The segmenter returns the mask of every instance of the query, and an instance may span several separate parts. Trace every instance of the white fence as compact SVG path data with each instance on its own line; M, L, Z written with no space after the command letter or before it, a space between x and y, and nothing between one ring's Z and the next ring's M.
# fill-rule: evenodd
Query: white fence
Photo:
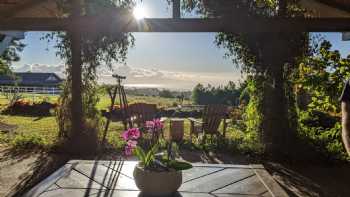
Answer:
M60 94L62 90L60 88L56 87L33 87L15 86L0 86L0 92L3 93L8 93L12 92L23 93L40 94L48 94L55 95Z

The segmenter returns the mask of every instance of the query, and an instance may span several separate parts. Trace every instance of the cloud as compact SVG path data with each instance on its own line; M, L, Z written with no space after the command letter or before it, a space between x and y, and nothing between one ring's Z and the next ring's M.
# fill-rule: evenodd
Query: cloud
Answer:
M33 72L46 73L50 73L52 72L57 74L62 77L64 77L64 71L65 69L63 65L58 65L54 66L41 64L27 64L21 67L16 67L12 69L16 72Z
M131 67L133 66L123 65L119 66L115 65L112 70L106 67L99 67L98 70L99 79L99 83L108 84L113 84L117 81L111 76L114 74L122 75L127 77L127 80L125 82L126 86L133 87L156 87L160 88L184 90L189 90L193 88L196 84L201 83L205 85L210 84L217 86L227 84L229 80L236 82L241 79L241 74L233 71L229 73L219 73L197 72L178 72L168 71L151 68ZM19 72L53 72L59 75L64 77L64 65L58 65L54 66L38 64L33 64L31 65L25 65L22 67L14 68L14 71Z

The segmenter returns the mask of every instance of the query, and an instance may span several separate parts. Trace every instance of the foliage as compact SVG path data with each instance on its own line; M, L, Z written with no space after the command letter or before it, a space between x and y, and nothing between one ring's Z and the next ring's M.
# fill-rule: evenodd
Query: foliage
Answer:
M9 75L7 74L11 73L11 71L7 63L0 57L0 75Z
M331 50L332 45L329 41L323 40L321 43L314 46L315 50L313 54L303 60L299 65L299 72L295 83L298 85L298 91L301 92L306 91L311 98L311 102L309 104L309 108L326 112L335 113L339 113L340 107L338 99L343 88L344 84L344 80L350 77L350 56L343 58L338 50Z
M137 128L132 128L127 130L123 132L122 137L126 142L125 151L125 155L128 156L134 153L140 161L140 165L144 168L150 170L155 170L155 171L172 169L177 170L183 170L188 169L192 167L191 165L184 162L180 162L175 160L174 150L173 146L168 147L163 157L157 159L157 152L161 150L162 145L162 141L160 140L159 136L162 131L164 127L163 123L158 119L154 119L154 120L146 122L146 131L141 133L141 129ZM142 147L145 145L139 144L139 141L145 140L147 136L150 136L149 142L147 147ZM142 139L140 138L142 135Z
M36 102L32 103L24 100L18 100L8 106L4 111L1 112L4 114L19 115L38 116L50 116L52 111L56 109L57 105L58 104L53 103L45 102L47 101Z
M15 90L11 91L5 92L7 91L2 92L2 95L4 95L8 102L8 104L6 105L11 106L12 106L21 99L22 99L23 96L22 95L19 91Z
M96 29L96 32L82 32L81 44L82 48L82 79L83 113L85 118L94 119L98 119L98 113L96 106L99 100L97 92L98 92L97 83L97 75L96 71L98 67L102 65L112 69L112 63L124 62L129 46L133 46L134 39L131 33L118 32ZM66 138L70 136L71 125L70 121L72 115L70 110L71 102L72 59L71 52L71 41L69 35L65 32L54 32L45 36L45 39L57 41L56 42L57 55L66 60L66 73L67 79L64 85L63 93L60 99L60 107L57 115L60 128L60 136ZM134 0L87 0L83 5L83 10L85 15L96 15L102 13L111 8L131 8L134 4ZM63 13L69 14L71 7L71 1L63 0L58 1Z
M263 91L260 91L259 84L257 84L257 80L250 79L248 82L247 90L248 90L251 97L250 101L245 109L244 115L244 120L246 127L246 131L249 133L256 133L251 135L252 136L256 135L258 133L258 129L260 124L262 120L261 116L263 115L260 114L261 109L258 109L262 106L260 104L261 96L258 95Z
M315 112L305 111L301 111L300 114L300 125L299 134L302 139L307 142L314 147L319 152L327 158L332 159L345 160L349 160L349 157L346 152L342 143L341 134L341 129L340 118L336 118L326 113L317 111L317 116ZM324 119L326 119L326 122L323 122Z
M18 53L23 51L25 45L15 38L10 44L3 54L0 54L0 75L7 75L11 77L15 77L12 72L10 68L11 63L15 61L19 61L20 59ZM21 97L20 93L17 91L11 91L7 92L3 92L3 95L9 100L9 104L11 105L20 99Z
M19 52L22 52L25 46L21 41L17 39L13 39L10 44L7 48L3 53L4 54L0 54L0 70L3 70L8 71L9 64L10 66L12 62L19 61L20 59Z
M0 113L1 122L12 125L19 126L13 133L4 133L0 132L0 143L3 144L12 145L11 141L18 135L22 135L35 134L42 137L48 143L44 146L49 148L55 145L54 143L58 142L58 128L59 126L54 116L48 116L40 117L34 116L12 115L7 115ZM119 153L123 149L125 144L120 138L121 132L125 129L122 123L112 122L108 131L107 138L109 144L115 149L119 150ZM128 99L131 103L138 102L152 103L161 106L170 106L172 101L176 99L168 99L157 97L140 97L132 96L128 95ZM57 103L58 96L49 96L35 95L35 96L27 94L23 94L23 99L28 102L32 103L34 102L38 103L46 101L52 103ZM100 95L101 99L97 105L98 110L105 109L109 100L107 97L108 96ZM1 110L5 109L8 105L8 101L5 97L1 95L0 98L0 108ZM186 121L186 127L188 127L189 123ZM51 99L46 99L45 97L49 97ZM186 128L186 132L188 129Z
M14 39L3 53L4 54L0 54L0 75L11 75L12 72L11 71L10 66L12 62L21 60L18 53L23 51L25 44L24 44L17 39Z
M160 98L161 97L168 98L174 98L174 96L170 90L161 90L159 93Z
M313 43L310 55L304 58L299 65L299 69L295 77L294 82L296 86L296 92L298 95L300 111L299 112L299 133L300 137L311 144L320 152L328 158L343 159L348 159L344 148L342 144L340 118L340 105L338 99L344 86L344 80L350 77L350 56L343 58L338 50L331 50L332 46L330 42L322 39L317 38Z
M217 87L211 86L210 84L206 87L205 87L201 84L196 85L194 88L192 92L192 99L195 104L203 105L212 104L224 104L232 106L237 106L239 103L240 97L240 93L235 84L231 80L226 86L222 87L221 86Z
M34 134L29 133L27 134L22 134L15 136L11 143L14 149L21 149L26 150L36 148L44 148L47 143L45 139L43 137L39 135L34 133Z
M217 34L215 43L226 50L226 57L232 60L235 65L239 66L244 74L251 76L258 91L253 91L248 105L245 116L248 118L248 125L247 129L258 131L260 138L264 144L270 146L268 150L285 151L275 147L289 147L285 142L291 142L295 135L296 115L295 103L294 95L290 93L293 87L288 81L295 68L294 66L299 58L306 54L308 49L308 33L276 33L272 32L268 33L229 33L223 32ZM192 11L195 10L207 17L238 18L243 19L249 17L270 18L303 16L303 11L297 5L297 1L289 1L261 0L257 1L201 0L191 0L185 7Z

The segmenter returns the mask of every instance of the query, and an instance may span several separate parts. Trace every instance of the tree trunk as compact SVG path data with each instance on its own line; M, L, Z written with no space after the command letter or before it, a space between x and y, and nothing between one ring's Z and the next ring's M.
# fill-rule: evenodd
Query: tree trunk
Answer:
M81 137L83 134L83 115L82 92L82 74L81 39L81 32L76 28L72 26L70 29L69 35L71 40L72 64L72 69L71 93L72 97L71 104L71 127L72 131L70 133L68 146L72 146L69 151L72 153L76 153L79 154L84 147L79 147L79 140L82 140ZM79 0L73 0L72 20L76 20L76 18L80 16L81 5Z
M265 67L265 72L266 80L263 86L264 90L262 102L262 132L261 139L265 147L265 152L273 154L288 153L289 144L293 142L295 133L293 129L289 127L288 101L286 95L286 89L284 80L284 66L288 57L286 48L288 45L288 41L281 35L271 33L265 36L261 53Z

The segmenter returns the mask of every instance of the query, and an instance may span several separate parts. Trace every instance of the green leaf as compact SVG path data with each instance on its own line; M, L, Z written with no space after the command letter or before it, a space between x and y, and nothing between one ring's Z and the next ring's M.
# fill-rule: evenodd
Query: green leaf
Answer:
M145 165L146 158L145 153L143 149L141 147L137 146L134 151L135 154L141 162Z
M176 171L187 170L192 168L193 167L190 163L184 162L173 160L172 160L168 162L168 167L171 168L175 169Z
M148 152L145 158L145 167L149 166L154 159L154 156L156 152L158 149L159 145L157 144L155 144Z

